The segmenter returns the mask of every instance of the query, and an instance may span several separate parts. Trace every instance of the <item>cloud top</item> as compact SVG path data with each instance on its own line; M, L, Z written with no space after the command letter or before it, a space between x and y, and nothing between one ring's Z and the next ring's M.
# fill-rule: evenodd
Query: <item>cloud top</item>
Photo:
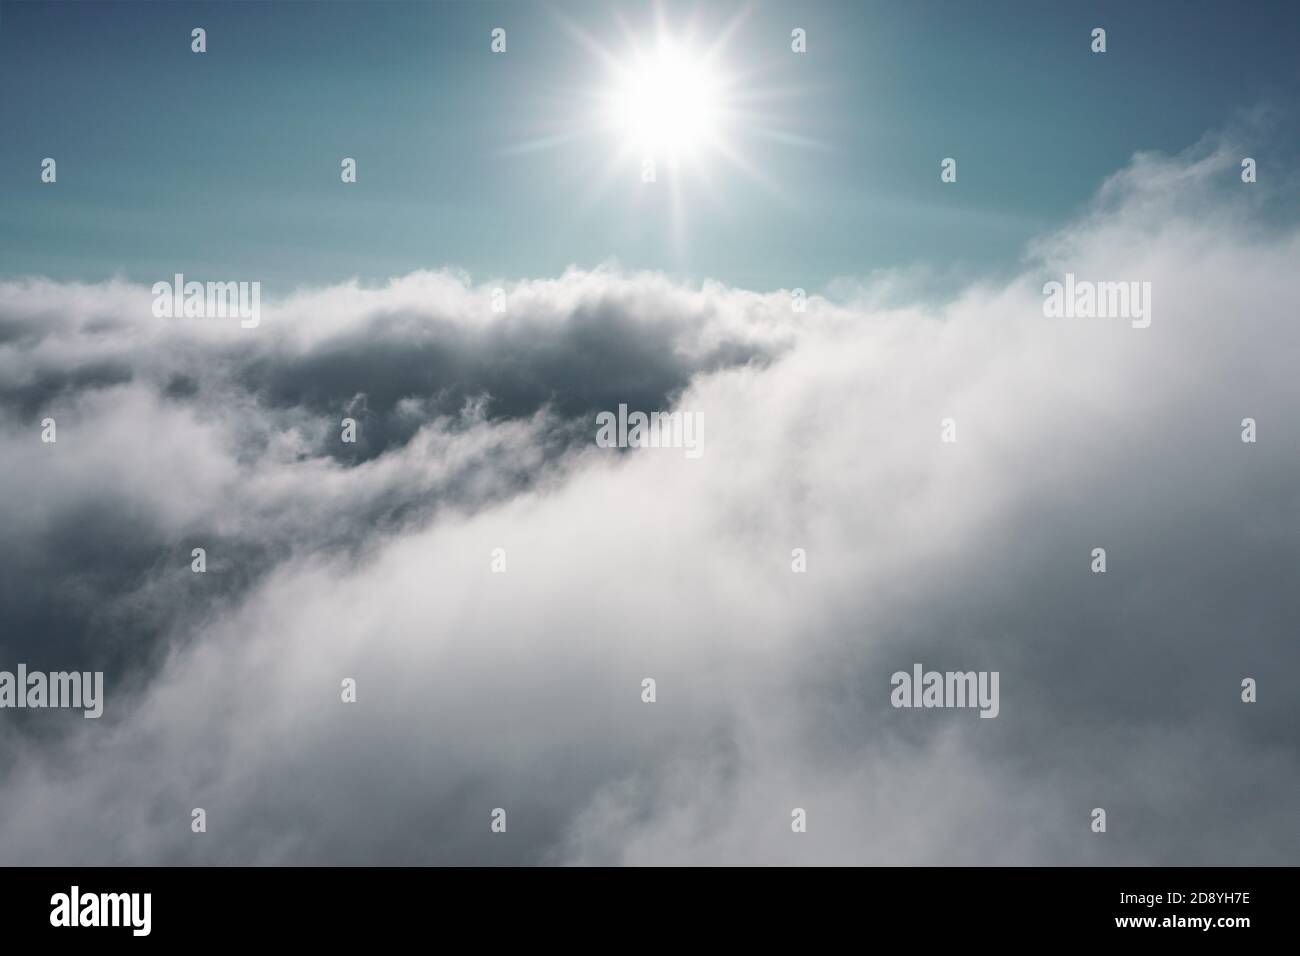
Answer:
M839 303L815 296L797 313L786 290L761 293L608 269L505 285L506 312L491 311L493 288L452 272L416 273L371 290L349 283L265 304L262 325L153 319L144 286L0 282L0 417L3 664L106 670L108 703L99 722L6 712L0 720L0 863L1296 863L1296 620L1300 511L1296 368L1297 225L1255 227L1253 187L1234 183L1238 151L1219 143L1181 157L1137 157L1078 219L1032 248L1019 276L971 284L943 301L905 301L870 284ZM705 456L595 447L594 414L618 406L692 411L709 421ZM889 675L913 666L1000 672L1000 716L891 708ZM1152 282L1153 323L1043 317L1041 285L1067 271L1096 280ZM355 447L338 441L342 417L360 424ZM1107 808L1108 833L1089 832L1091 808ZM207 548L208 573L190 572L190 548ZM190 833L191 808L207 809L209 833ZM42 418L58 420L57 444L39 443ZM1240 702L1244 677L1259 680L1259 702ZM490 832L493 808L507 808L508 832ZM340 702L342 678L357 680L357 703ZM790 832L794 807L807 810L808 833ZM1107 549L1107 573L1089 571L1095 547ZM1257 443L1239 440L1245 417L1258 421ZM806 551L807 573L790 571L794 548ZM641 701L645 677L656 679L657 701Z

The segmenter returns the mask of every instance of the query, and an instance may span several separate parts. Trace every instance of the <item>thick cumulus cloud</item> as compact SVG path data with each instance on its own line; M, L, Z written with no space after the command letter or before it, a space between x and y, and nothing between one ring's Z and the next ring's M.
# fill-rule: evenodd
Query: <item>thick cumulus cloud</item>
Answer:
M1105 186L1092 210L1033 249L1020 276L912 307L874 295L792 311L788 293L759 294L608 269L507 286L507 312L491 312L491 291L454 274L416 274L377 290L348 286L304 293L266 307L260 328L151 318L147 288L21 282L0 286L4 477L3 662L50 668L104 664L111 689L103 719L7 710L0 736L0 861L7 863L1300 863L1295 813L1300 530L1296 223L1260 225L1253 186L1233 186L1239 153L1211 144L1181 158L1142 156ZM1000 715L890 707L890 674L919 662L931 669L999 671ZM1042 284L1070 272L1083 280L1151 282L1151 327L1120 319L1044 318ZM705 450L596 448L594 413L620 404L703 415ZM362 426L357 448L338 442L338 421L350 412ZM208 548L209 572L190 573L189 548ZM57 419L58 443L39 443L39 420ZM1092 808L1107 809L1108 833L1089 832ZM208 833L190 833L191 808L207 810ZM1240 702L1244 677L1259 680L1258 703ZM1107 548L1108 573L1090 573L1094 547ZM342 678L357 680L357 703L340 702ZM1239 440L1245 417L1258 421L1258 443ZM807 833L790 832L794 807L807 811ZM792 549L807 551L807 573L791 573ZM507 833L489 830L496 807L507 810ZM955 420L957 442L940 442L942 419ZM656 703L640 700L645 677L657 681Z
M52 668L106 666L118 681L156 661L160 652L183 641L217 605L228 606L270 569L305 553L368 547L376 533L417 525L437 510L475 509L551 479L574 443L590 444L595 413L622 400L644 408L661 408L697 374L736 363L761 362L786 347L791 333L753 314L760 297L714 289L689 292L660 279L601 272L510 286L505 315L492 311L492 288L472 288L462 276L414 274L375 291L348 286L297 295L268 309L257 329L242 329L236 319L162 320L153 317L150 290L121 283L90 287L35 281L0 285L0 407L4 414L3 533L12 546L0 557L8 650L39 655ZM204 547L220 573L197 582L188 566L193 547ZM58 440L33 456L31 440L47 417L55 420ZM356 421L355 442L342 442L342 419Z

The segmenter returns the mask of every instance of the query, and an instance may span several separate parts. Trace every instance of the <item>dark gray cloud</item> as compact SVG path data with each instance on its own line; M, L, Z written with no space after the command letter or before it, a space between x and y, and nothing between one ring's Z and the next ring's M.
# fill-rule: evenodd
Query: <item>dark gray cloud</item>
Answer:
M878 292L794 314L788 298L607 270L513 285L506 315L490 313L490 292L452 274L416 274L374 291L347 286L303 293L269 309L258 330L157 326L141 289L25 283L0 287L6 474L3 658L104 661L117 682L102 721L4 717L0 861L24 863L1296 863L1300 646L1294 639L1300 552L1300 432L1295 419L1297 230L1255 232L1231 183L1237 152L1212 143L1182 158L1142 157L1108 184L1097 207L1035 248L1019 278L971 287L947 302L881 307ZM703 414L705 454L595 448L591 414L622 402ZM912 666L1000 672L1000 716L891 708L889 676ZM1043 318L1041 284L1066 273L1153 283L1151 328L1120 320ZM370 443L353 454L337 446L337 420L354 411ZM189 573L188 549L207 542L211 572ZM58 417L59 445L39 445L37 419ZM209 834L190 834L189 810L208 810ZM1259 680L1259 703L1240 702L1241 678ZM1108 833L1089 833L1089 811L1107 808ZM357 704L339 702L341 678L357 679ZM1092 548L1107 548L1107 574L1089 572ZM507 834L489 832L492 808L508 810ZM792 808L808 810L808 833L790 833ZM940 419L956 419L958 442L939 442ZM1258 443L1239 441L1242 418L1259 422ZM808 573L790 573L794 547L807 549ZM639 700L644 677L657 680L657 702ZM491 572L492 549L506 550L508 572ZM118 380L79 373L124 368Z
M41 661L48 667L106 668L119 681L153 664L202 619L235 600L272 568L301 554L364 548L371 537L419 522L441 507L474 508L528 488L573 445L589 443L595 411L625 401L646 409L662 408L698 372L765 359L779 346L738 325L725 329L675 289L617 278L564 292L520 286L504 316L490 311L490 290L470 290L457 277L416 275L369 293L350 288L363 302L323 333L304 343L295 333L316 321L329 290L286 303L259 329L240 330L234 320L156 320L146 291L113 285L99 302L91 289L38 282L8 285L3 304L7 371L0 398L14 460L14 516L29 501L44 513L41 523L8 522L12 547L0 559L7 656ZM130 460L161 418L172 427L154 465ZM192 454L209 457L201 485L187 489L169 465ZM151 487L177 479L177 510L165 521L154 511ZM208 577L196 579L188 569L193 547L208 549L213 564ZM62 439L52 447L33 444L45 416L55 417ZM85 448L85 434L109 427L114 447ZM280 487L261 498L248 487L273 472ZM345 415L357 421L356 443L341 442L339 423ZM107 465L130 487L97 481L93 471ZM320 499L321 481L347 486L332 500ZM400 480L394 473L428 469L422 480ZM284 514L281 499L291 495L299 512ZM428 460L462 447L454 462ZM67 478L50 485L42 475L50 469ZM512 421L522 430L492 430Z

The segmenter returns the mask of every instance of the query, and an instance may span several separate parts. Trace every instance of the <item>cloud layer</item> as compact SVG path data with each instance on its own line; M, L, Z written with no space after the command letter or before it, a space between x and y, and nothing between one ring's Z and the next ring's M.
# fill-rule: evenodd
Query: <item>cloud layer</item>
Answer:
M1037 244L1014 279L973 285L943 302L884 303L877 284L840 303L813 296L800 314L785 291L765 294L609 269L507 285L507 312L491 312L491 290L455 273L415 273L376 290L344 284L265 305L262 325L153 319L144 286L0 283L0 448L3 452L0 665L107 670L106 717L6 711L0 719L0 863L1300 863L1296 829L1300 530L1297 224L1256 226L1257 195L1235 181L1238 152L1212 142L1183 157L1139 156L1076 222ZM1001 714L891 709L889 675L912 667L1001 672ZM1044 319L1041 286L1067 272L1099 281L1151 281L1152 327L1134 330L1124 319ZM594 447L594 414L619 405L703 414L706 452ZM358 445L338 441L342 416L360 422ZM57 419L58 443L39 443L40 419ZM1107 808L1108 833L1089 832L1091 808ZM207 548L208 573L190 572L190 548ZM1259 680L1259 703L1240 702L1242 678ZM208 833L190 833L191 808L207 809ZM1092 548L1107 548L1107 574L1089 572ZM357 679L358 703L340 702L341 678ZM1258 420L1259 442L1240 442L1242 418ZM807 809L808 833L791 833L793 807ZM806 549L808 573L791 573L791 549ZM494 807L508 810L507 833L489 831ZM943 418L956 421L957 442L939 442ZM640 701L644 677L657 680L657 702ZM506 550L507 573L490 570L494 548Z

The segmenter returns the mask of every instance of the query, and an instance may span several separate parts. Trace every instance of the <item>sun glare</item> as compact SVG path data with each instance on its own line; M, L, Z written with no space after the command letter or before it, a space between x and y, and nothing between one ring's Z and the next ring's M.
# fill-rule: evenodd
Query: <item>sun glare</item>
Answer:
M787 89L779 97L760 83L770 69L770 61L737 63L728 60L727 51L754 5L742 5L725 20L713 18L705 25L693 19L670 26L659 4L652 22L630 24L616 17L621 36L599 38L558 12L557 19L596 68L583 78L584 85L568 89L567 104L551 121L538 122L538 136L510 148L515 154L553 148L572 149L575 174L583 179L584 211L600 207L613 189L647 211L646 223L654 223L655 209L664 209L678 252L686 250L690 211L704 203L725 203L733 171L780 199L788 198L762 171L763 141L795 142L785 130L786 120L773 109L789 99Z
M723 117L720 100L720 83L701 56L664 39L650 54L637 56L622 70L609 103L611 123L620 131L631 148L645 152L672 155L694 151L718 138Z

